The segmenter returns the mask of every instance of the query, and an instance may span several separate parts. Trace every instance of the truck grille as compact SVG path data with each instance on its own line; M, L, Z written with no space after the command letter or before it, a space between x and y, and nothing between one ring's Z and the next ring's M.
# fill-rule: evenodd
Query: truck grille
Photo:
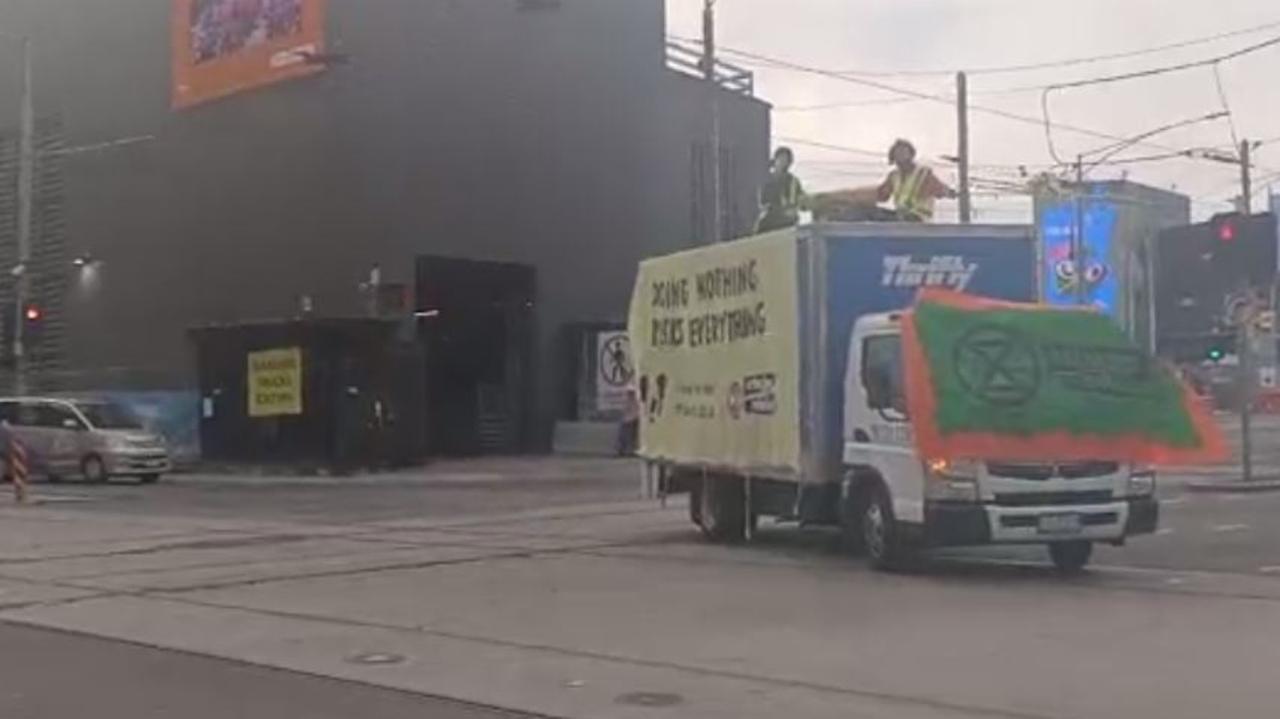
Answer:
M1011 507L1044 506L1049 505L1082 505L1105 504L1113 501L1113 492L1108 490L1083 492L1045 492L1023 493L1004 493L995 495L995 503L1000 506Z
M986 466L989 474L996 477L1037 481L1043 481L1055 477L1070 479L1095 478L1116 474L1120 468L1118 464L1113 462L1081 462L1054 465L1045 464L991 463Z

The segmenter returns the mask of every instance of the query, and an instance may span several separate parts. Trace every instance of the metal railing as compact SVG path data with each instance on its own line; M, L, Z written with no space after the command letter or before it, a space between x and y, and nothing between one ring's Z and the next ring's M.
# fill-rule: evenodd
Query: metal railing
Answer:
M702 53L698 50L677 42L667 42L666 63L667 68L676 72L701 79L705 77ZM717 59L715 66L715 78L717 85L730 92L750 97L754 97L754 73L744 68Z

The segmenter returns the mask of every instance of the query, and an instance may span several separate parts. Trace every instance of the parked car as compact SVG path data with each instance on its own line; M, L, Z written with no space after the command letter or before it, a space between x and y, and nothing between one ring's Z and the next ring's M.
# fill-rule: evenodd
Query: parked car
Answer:
M148 431L134 414L121 405L104 401L42 398L1 398L0 403L0 422L7 422L11 434L26 445L33 474L44 474L52 481L78 476L91 483L105 482L114 477L136 477L144 483L154 483L171 469L169 454L163 438Z

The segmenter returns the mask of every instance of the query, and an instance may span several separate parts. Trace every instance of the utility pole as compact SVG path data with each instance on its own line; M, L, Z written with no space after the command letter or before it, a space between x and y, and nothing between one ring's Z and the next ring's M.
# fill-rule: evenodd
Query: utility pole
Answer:
M957 153L959 178L959 216L961 224L969 224L972 219L969 169L970 159L968 115L968 99L967 74L959 71L956 75L957 95L958 137L958 149Z
M703 69L707 86L710 122L709 150L711 169L711 202L707 206L711 215L709 225L712 244L724 240L722 226L722 185L723 181L721 167L721 115L719 99L719 87L716 70L715 0L704 0L703 23Z
M15 322L12 352L14 359L14 389L16 394L24 394L27 390L24 342L25 314L29 282L29 267L31 252L31 240L35 177L35 131L31 40L24 37L21 41L21 70L20 113L18 150L17 265L12 269L15 282L14 302Z
M1256 378L1254 368L1251 326L1258 308L1254 307L1253 287L1245 287L1249 297L1249 307L1241 319L1237 332L1237 353L1239 362L1240 384L1239 390L1240 400L1240 413L1242 440L1242 478L1246 483L1253 480L1251 427L1252 421L1252 402L1255 394ZM1240 143L1240 156L1242 195L1240 208L1246 220L1251 213L1252 180L1251 175L1251 153L1250 142L1246 139Z
M1087 250L1085 230L1085 194L1083 155L1078 155L1075 165L1076 179L1076 185L1074 195L1074 211L1075 219L1074 224L1072 256L1074 266L1076 305L1087 305L1087 295L1085 277L1087 266L1085 255Z
M1252 214L1252 207L1251 148L1250 143L1247 139L1240 142L1240 156L1242 191L1241 212L1247 216Z

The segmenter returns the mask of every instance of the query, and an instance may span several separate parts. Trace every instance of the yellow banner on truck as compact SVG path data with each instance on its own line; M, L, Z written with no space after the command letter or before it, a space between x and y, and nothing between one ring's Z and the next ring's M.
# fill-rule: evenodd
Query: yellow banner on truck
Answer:
M797 468L800 460L799 350L796 340L798 315L797 240L791 231L683 252L642 262L632 301L629 322L637 389L641 404L641 455L649 459L741 468Z

